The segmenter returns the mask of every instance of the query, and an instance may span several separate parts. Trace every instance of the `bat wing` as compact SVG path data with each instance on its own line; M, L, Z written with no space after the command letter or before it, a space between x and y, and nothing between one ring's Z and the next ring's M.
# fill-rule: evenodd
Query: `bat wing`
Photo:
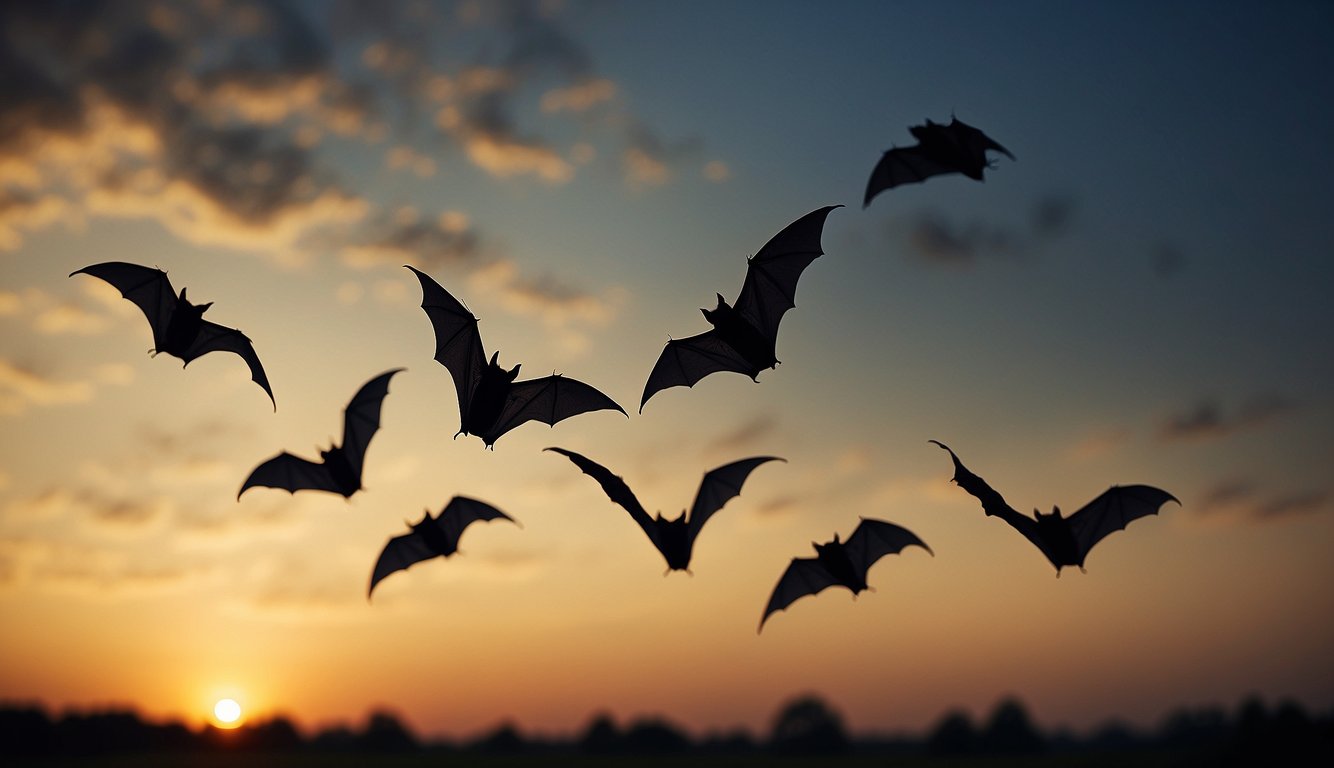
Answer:
M486 360L478 328L478 320L466 307L426 274L410 266L405 265L419 278L423 293L421 305L433 326L436 338L436 350L434 358L448 370L454 381L460 408L461 423L466 424L473 395L486 367Z
M1158 514L1162 505L1169 501L1180 503L1173 495L1163 490L1145 485L1114 486L1068 517L1068 521L1077 545L1080 563L1097 542L1111 533L1126 528L1129 523L1142 517Z
M733 498L740 494L743 484L751 472L759 466L773 460L786 461L778 457L770 456L763 456L739 460L714 469L705 474L699 487L688 517L689 538L692 543L707 520Z
M906 528L887 522L863 517L845 544L845 550L851 562L863 579L872 565L884 556L899 553L908 546L919 546L934 554L930 548L918 537Z
M456 549L463 531L473 522L501 519L517 522L500 510L482 501L462 496L454 496L436 519L436 524Z
M381 552L373 568L368 591L368 600L378 582L396 571L404 570L416 563L436 557L437 553L428 545L422 535L415 532L390 538Z
M765 621L772 613L786 609L791 603L804 596L817 594L823 590L840 582L815 558L794 558L779 580L764 611L757 632L761 631Z
M166 343L166 330L179 300L164 270L124 262L106 262L89 266L71 273L71 277L76 274L84 273L103 280L119 290L123 297L137 305L145 316L152 330L155 349L162 349Z
M984 480L967 469L949 447L935 440L930 441L947 451L955 466L954 482L981 502L985 513L989 516L999 517L1025 537L1051 559L1053 556L1047 543L1041 535L1036 521L1012 508L999 493L990 487Z
M754 365L721 338L714 329L694 336L668 342L657 360L646 384L640 406L641 412L648 399L660 390L678 386L692 387L700 380L713 373L724 371L738 372L754 377L757 373Z
M398 368L384 372L364 384L353 397L344 411L344 426L342 448L357 481L361 478L367 447L380 427L382 404L387 394L390 379L404 368Z
M238 500L247 488L256 487L266 487L282 489L292 493L302 489L319 490L342 494L329 469L325 464L310 461L285 452L283 452L257 466L245 481L237 495Z
M268 394L276 411L276 405L270 385L257 354L250 339L238 330L207 321L202 321L198 335L181 356L187 366L194 359L210 352L223 351L235 353L245 361L250 371L252 380L260 386Z
M821 239L826 219L830 212L842 205L833 205L814 210L793 222L771 238L748 262L747 273L734 307L743 316L771 342L776 339L779 324L785 312L794 307L797 284L804 269L816 258L823 254Z
M556 447L548 447L543 450L560 453L568 458L583 472L594 478L612 501L624 508L647 535L654 545L660 549L656 527L652 519L622 479L603 466L575 452Z
M483 438L487 445L491 445L503 434L530 420L537 420L553 426L559 421L586 412L600 410L614 410L628 416L620 406L603 393L586 383L557 374L545 377L516 382L511 385L506 402L494 425Z
M922 150L920 144L910 147L896 148L886 151L873 169L866 188L863 207L868 207L872 199L885 190L905 184L922 182L933 176L957 172L958 168L950 164L944 163Z

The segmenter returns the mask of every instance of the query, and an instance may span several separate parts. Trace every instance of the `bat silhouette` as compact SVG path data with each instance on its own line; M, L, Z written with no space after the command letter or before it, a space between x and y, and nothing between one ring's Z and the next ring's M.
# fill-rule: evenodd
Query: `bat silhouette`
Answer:
M758 253L748 259L746 274L740 294L732 307L717 293L717 308L700 310L714 329L691 337L669 340L650 373L641 401L640 413L650 397L660 390L677 386L693 387L702 378L716 372L730 371L744 374L756 381L760 371L776 367L776 339L780 321L787 310L793 308L798 279L809 264L823 253L820 237L829 212L843 205L834 205L818 209L799 218L770 239Z
M895 147L885 152L873 170L866 189L863 208L868 207L872 199L882 191L904 184L921 182L933 176L958 172L977 181L984 181L984 170L994 168L994 162L985 157L988 150L999 152L1014 160L1014 155L978 129L953 118L948 125L933 122L929 118L924 125L911 126L909 130L919 143L909 147Z
M556 447L544 448L566 456L581 470L595 479L610 499L625 509L642 529L667 562L668 570L688 570L696 537L709 518L740 492L743 484L751 472L760 465L774 460L786 461L778 457L764 456L742 459L714 469L704 475L689 513L684 512L674 520L666 520L659 512L654 518L649 515L622 479L604 467L577 453Z
M1056 568L1058 578L1063 567L1076 566L1084 571L1084 560L1093 546L1111 533L1124 529L1131 522L1142 517L1157 514L1161 506L1169 501L1180 503L1174 496L1163 490L1145 485L1113 486L1068 517L1062 517L1059 507L1054 506L1051 514L1045 515L1034 509L1035 519L1019 513L982 479L965 468L953 451L938 440L930 440L949 453L955 467L954 482L981 502L986 515L999 517L1035 545Z
M503 434L530 420L538 420L553 426L559 421L585 412L608 409L628 414L614 401L588 384L556 374L536 379L516 381L520 366L516 365L508 371L498 365L498 350L487 361L478 330L478 319L433 279L415 268L404 265L418 276L423 292L422 307L433 325L437 346L434 358L448 370L454 381L459 404L461 424L458 434L477 435L488 448Z
M832 541L822 544L812 542L817 556L813 558L794 558L779 580L761 618L757 635L772 612L784 610L800 597L817 594L830 586L844 586L855 595L869 588L866 579L870 567L885 555L900 553L906 546L917 545L934 554L924 542L910 531L893 523L863 517L846 542L840 542L837 533Z
M377 583L396 571L405 570L416 563L438 557L448 558L456 552L462 532L473 522L501 519L517 522L497 508L478 500L462 496L454 496L435 518L427 509L421 522L408 524L412 532L391 538L381 552L373 569L368 592L368 601Z
M202 316L212 306L212 302L196 305L187 300L185 287L177 296L164 270L124 262L106 262L88 266L71 273L70 277L82 273L101 279L119 290L123 297L137 305L144 314L152 330L154 346L151 354L165 353L182 359L185 366L195 359L210 352L219 351L233 352L241 357L249 367L252 379L267 393L276 410L276 405L270 385L250 339L240 331L204 320Z
M284 451L260 464L253 470L238 492L237 499L249 488L258 486L282 489L294 494L297 490L317 490L336 493L348 498L361 489L362 472L367 448L379 428L383 400L387 394L390 379L404 368L397 368L385 372L365 383L354 396L344 411L343 441L341 445L334 444L327 450L320 450L321 462L315 462L295 456Z

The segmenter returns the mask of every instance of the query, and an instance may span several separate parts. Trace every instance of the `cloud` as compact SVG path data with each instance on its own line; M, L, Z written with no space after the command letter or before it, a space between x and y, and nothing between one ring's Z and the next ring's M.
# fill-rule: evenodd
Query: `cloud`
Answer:
M907 228L908 247L914 256L929 263L958 267L970 267L982 258L1016 258L1035 250L1047 241L1063 234L1072 226L1077 214L1077 205L1071 197L1050 194L1039 199L1031 206L1028 227L998 225L975 220L965 224L950 219L941 211L928 211L917 214ZM894 221L892 231L896 233L903 228Z
M1077 461L1085 461L1103 456L1113 451L1127 442L1131 434L1129 430L1122 428L1106 428L1087 435L1076 442L1069 450L1070 457Z
M83 304L57 298L39 289L30 287L19 291L0 291L0 316L25 316L31 319L32 328L40 333L52 335L65 334L94 335L103 331L109 326L105 316L87 309ZM119 293L112 290L118 300Z
M617 88L615 83L605 78L595 78L563 88L554 88L542 95L541 108L544 113L555 113L567 111L576 112L585 112L599 104L610 101L616 96Z
M36 371L0 358L0 415L12 415L22 413L30 406L48 406L89 401L94 393L94 387L89 381L75 380L56 380Z
M1232 479L1218 484L1203 493L1198 503L1197 514L1213 518L1230 517L1260 523L1274 522L1319 513L1330 508L1331 492L1325 489L1309 489L1276 494L1268 493L1258 484L1250 480Z
M36 4L6 4L0 14L0 81L6 84L0 106L0 179L15 187L44 190L42 197L19 198L0 219L0 242L13 241L15 226L31 229L87 212L101 216L153 218L192 242L277 252L290 258L307 230L355 219L365 204L341 188L328 171L317 166L309 147L293 140L292 115L305 111L323 127L339 127L339 118L359 105L366 112L365 97L335 79L327 45L300 16L280 4L173 6L85 3L74 9Z
M1222 438L1243 430L1261 426L1296 409L1296 404L1280 395L1270 393L1253 396L1228 413L1216 400L1205 400L1197 403L1192 409L1167 417L1159 429L1160 438L1167 441L1217 439Z
M38 195L11 189L0 189L0 251L13 251L23 244L23 232L41 230L56 222L69 221L77 216L67 201L55 195L47 194ZM0 167L0 185L4 182L4 170Z
M775 432L779 422L778 418L772 413L766 413L757 415L739 424L732 430L717 437L708 444L705 450L715 453L730 453L747 449Z
M340 255L344 263L359 270L380 266L399 267L404 264L411 264L429 272L450 265L473 266L482 260L482 248L478 234L465 214L455 211L447 211L432 219L421 219L412 209L403 209L391 218L381 216L365 226L359 240L343 248Z

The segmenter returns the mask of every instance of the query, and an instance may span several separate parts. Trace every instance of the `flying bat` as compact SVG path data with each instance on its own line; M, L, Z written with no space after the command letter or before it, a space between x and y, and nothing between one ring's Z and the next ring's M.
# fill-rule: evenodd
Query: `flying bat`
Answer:
M419 562L437 557L448 558L458 550L458 544L463 531L474 521L508 520L518 525L517 521L490 505L478 500L462 496L454 496L435 518L427 509L421 522L408 524L412 532L391 538L380 553L372 573L368 593L368 601L377 583L396 571L404 570Z
M258 486L282 489L294 494L297 490L317 490L336 493L348 498L361 489L362 472L367 448L380 426L382 402L387 394L390 379L404 368L397 368L385 372L365 383L354 396L344 411L343 441L341 445L334 444L327 450L320 450L321 462L315 462L283 452L257 466L245 481L237 495L237 499L249 488Z
M794 558L779 580L763 613L757 633L761 631L764 623L771 614L785 609L796 600L807 595L814 595L831 586L844 586L855 595L869 588L866 579L870 567L885 555L897 554L910 545L920 546L933 555L932 550L917 536L905 528L889 522L863 517L846 542L840 542L837 533L832 541L822 544L812 542L817 556L813 558Z
M689 513L683 511L675 520L666 520L659 512L654 518L649 515L622 479L604 467L577 453L556 447L544 448L566 456L581 470L595 479L610 499L625 509L642 529L667 562L668 570L688 570L696 537L709 518L740 492L743 484L753 469L773 460L786 461L778 457L764 456L742 459L714 469L704 475Z
M559 421L586 412L607 409L627 413L614 401L588 384L556 374L536 379L517 381L520 364L507 371L498 365L498 350L487 361L478 329L478 319L433 279L413 267L404 265L418 276L423 292L422 306L434 328L437 346L434 358L448 370L454 382L459 403L461 424L458 434L476 435L491 449L500 436L530 420L538 420L553 426Z
M204 354L216 351L232 352L240 356L249 367L252 379L268 394L276 412L276 405L270 385L250 339L239 330L213 323L202 318L213 302L197 305L187 301L185 288L176 294L164 270L123 262L103 262L73 272L68 276L84 273L103 280L119 290L123 297L135 303L145 315L153 334L154 348L150 354L166 353L184 360L183 367Z
M1145 485L1113 486L1084 506L1067 517L1062 517L1059 507L1053 507L1053 513L1045 515L1034 509L1035 519L1019 513L982 479L965 468L953 451L938 440L930 440L949 453L955 466L954 482L981 502L986 515L998 517L1015 529L1039 549L1056 569L1058 578L1063 567L1076 566L1084 571L1084 561L1091 548L1109 534L1126 528L1129 523L1144 516L1156 515L1162 505L1169 501L1180 503L1173 495L1163 490Z
M987 150L999 152L1014 160L1014 155L978 129L953 118L948 125L933 122L929 118L924 125L911 126L909 130L919 143L909 147L895 147L885 152L873 170L866 189L863 208L867 207L875 196L884 190L904 184L921 182L932 176L953 173L959 173L978 181L984 181L984 171L994 167L994 162L986 157Z
M729 306L721 294L717 294L717 308L700 310L714 329L691 337L669 340L650 373L641 399L640 412L649 398L662 389L678 386L692 387L705 376L717 372L730 371L745 374L757 382L760 371L776 367L776 339L780 321L787 310L793 308L798 278L812 261L823 254L821 238L827 215L841 204L818 209L799 218L770 239L758 253L748 259L746 274L741 291L734 304Z

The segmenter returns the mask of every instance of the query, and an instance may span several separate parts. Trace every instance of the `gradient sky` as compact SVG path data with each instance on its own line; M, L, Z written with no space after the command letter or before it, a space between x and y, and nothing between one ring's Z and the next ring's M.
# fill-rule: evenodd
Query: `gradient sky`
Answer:
M1334 703L1334 342L1334 152L1334 9L1324 3L570 2L526 3L7 3L0 44L0 698L66 707L119 703L199 723L222 695L237 697L251 718L285 712L304 725L359 720L371 706L390 706L421 734L469 735L508 719L527 729L570 734L604 709L623 719L658 714L694 731L741 726L761 731L784 699L817 691L857 730L923 730L951 707L983 716L1002 695L1019 696L1040 724L1085 728L1115 717L1150 726L1179 705L1232 704L1252 693L1324 709ZM698 309L739 291L747 257L796 217L831 204L822 257L807 269L778 339L779 366L758 379L722 373L635 406L663 343L707 329ZM595 385L627 409L517 428L489 450L458 430L458 406L406 262L425 270L478 314L484 344L529 377L557 371ZM1059 580L1041 554L952 483L949 458L927 440L942 440L1019 509L1077 508L1113 484L1156 484L1182 500L1110 537ZM277 413L236 357L154 358L144 317L105 283L70 271L111 259L160 266L218 321L253 338L276 394ZM774 454L700 536L690 574L669 574L642 532L551 445L578 451L620 473L648 508L673 516L690 503L703 471L746 456ZM237 489L252 467L282 449L309 456L340 437L342 407L366 379L398 366L358 496ZM802 599L754 629L788 560L853 527L861 515L902 524L933 547L882 559L855 601L842 589ZM1011 149L982 184L956 175L893 189L861 207L866 180L883 150L912 142L908 126L954 113ZM470 527L458 555L391 575L366 602L368 573L384 541L457 493L479 497L521 521Z

